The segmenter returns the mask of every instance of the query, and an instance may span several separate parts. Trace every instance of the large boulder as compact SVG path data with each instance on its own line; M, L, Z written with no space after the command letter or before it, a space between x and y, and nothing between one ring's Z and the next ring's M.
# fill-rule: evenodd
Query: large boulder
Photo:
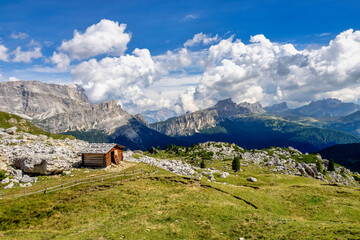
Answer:
M17 127L12 127L5 130L5 132L9 134L14 135L16 133L17 129Z
M52 174L62 173L64 170L68 170L70 168L70 164L68 161L56 159L55 160L51 158L44 156L36 156L32 155L26 156L22 155L24 156L19 156L14 158L13 161L14 165L21 170L26 173L35 174L51 175Z

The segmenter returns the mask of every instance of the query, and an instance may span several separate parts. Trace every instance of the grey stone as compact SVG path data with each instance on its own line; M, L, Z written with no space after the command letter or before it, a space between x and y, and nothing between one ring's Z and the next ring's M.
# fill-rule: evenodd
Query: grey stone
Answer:
M139 150L136 150L132 152L135 152L133 153L139 154L143 154L143 151Z
M11 182L6 186L5 185L4 189L9 189L13 187L15 185L13 184L15 183Z
M6 129L5 132L11 135L14 135L16 133L17 129L17 127L13 127Z
M257 182L257 179L253 177L249 177L248 176L247 181L253 182Z
M23 175L23 174L22 170L16 169L11 169L9 173L10 173L11 177L12 175L14 179L20 181L22 179Z
M10 181L9 177L4 178L1 182L2 184L6 184L10 182Z
M26 173L37 174L42 174L47 175L60 173L70 168L70 163L64 160L54 160L44 155L36 156L32 156L30 155L26 156L22 155L24 156L15 157L13 160L15 166L21 169Z
M225 178L229 176L230 174L228 172L224 172L219 175L220 178Z
M29 182L27 183L23 183L25 184L20 183L19 186L22 187L31 187L32 185L33 184Z
M23 175L22 180L21 178L20 183L29 183L36 182L37 180L37 178L35 177L33 178L27 175Z
M208 177L209 180L215 182L216 181L213 175L211 174L209 174Z

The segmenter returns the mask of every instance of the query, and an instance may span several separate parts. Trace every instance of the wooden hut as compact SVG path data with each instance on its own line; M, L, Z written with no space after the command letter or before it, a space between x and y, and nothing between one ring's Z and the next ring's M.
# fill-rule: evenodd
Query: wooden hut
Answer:
M123 154L122 154L124 147L120 145L112 143L93 143L81 151L82 157L82 162L83 166L98 167L104 167L108 166L112 163L116 164L117 166L123 159Z

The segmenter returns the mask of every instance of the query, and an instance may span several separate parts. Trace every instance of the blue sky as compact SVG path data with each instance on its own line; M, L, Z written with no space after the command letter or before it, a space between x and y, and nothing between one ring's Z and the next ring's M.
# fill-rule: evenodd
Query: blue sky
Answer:
M22 32L27 33L37 41L53 41L55 46L59 45L63 39L70 39L74 29L84 30L89 26L105 18L127 24L133 36L129 49L137 47L149 49L156 54L181 46L183 42L200 32L224 35L229 34L235 34L239 38L247 41L250 35L263 34L273 41L285 42L290 41L300 45L304 44L325 43L333 36L346 29L356 28L360 21L360 2L355 0L339 1L324 0L302 1L214 1L210 0L202 1L110 1L67 1L35 0L31 1L3 0L0 3L0 22L1 36L5 41L12 32ZM324 37L318 37L323 33L331 33Z
M320 94L316 94L305 85L300 84L309 99L287 98L285 89L292 89L288 81L298 75L292 75L281 83L265 82L260 77L256 83L249 84L248 79L239 78L237 84L244 83L248 89L252 88L255 93L277 94L279 98L266 96L252 98L251 91L242 93L251 97L239 97L225 89L219 92L199 92L202 85L209 89L208 83L215 80L208 79L210 68L223 67L222 59L217 59L213 66L195 64L208 57L210 46L233 36L233 46L237 40L251 46L250 37L261 33L273 43L283 46L290 42L297 50L318 49L322 46L326 46L341 33L349 29L358 30L360 21L360 1L319 1L262 1L258 0L248 1L141 1L45 1L35 0L31 1L1 0L0 5L0 44L7 48L9 60L0 62L0 74L2 81L18 79L61 83L80 82L79 71L71 71L83 62L93 59L100 62L104 57L120 57L107 51L78 59L72 58L69 70L56 70L50 58L54 52L60 53L59 48L63 41L70 41L74 36L74 30L84 33L90 26L97 24L103 19L127 25L125 31L132 39L126 43L126 52L119 52L120 55L132 54L134 48L147 49L157 65L156 60L170 51L174 54L167 58L175 57L182 50L186 41L193 38L195 34L202 33L209 38L217 36L217 40L204 44L195 44L186 50L191 54L192 62L182 67L168 66L177 62L168 62L165 75L163 69L143 82L144 76L127 84L127 89L118 89L132 95L145 96L150 100L146 103L139 103L139 98L129 102L124 101L125 96L103 91L108 97L96 97L101 93L94 93L93 102L115 98L130 110L135 112L149 107L177 107L179 111L196 110L195 105L207 105L222 98L232 97L238 100L261 101L269 104L284 100L296 105L317 98L342 95L347 91L338 84ZM42 55L25 62L21 59L14 61L16 47L21 47L21 51L35 51L37 46ZM167 87L172 97L174 89L180 89L177 95L187 95L193 103L185 107L187 101L178 97L168 98ZM357 79L348 78L352 81L343 85L348 88L357 87ZM238 66L240 60L225 54L223 59L229 59ZM83 85L90 95L91 90L87 90L92 83L82 81ZM358 96L352 95L342 100L357 101ZM161 97L164 104L157 105L152 103ZM212 99L204 100L204 95L211 95ZM111 81L116 81L117 77L112 76ZM69 57L71 52L63 50ZM198 89L188 89L189 85ZM201 98L201 104L195 102ZM37 72L36 68L44 69ZM308 53L302 52L303 57ZM162 88L162 92L155 91ZM255 87L260 86L262 90ZM278 90L280 85L280 96Z

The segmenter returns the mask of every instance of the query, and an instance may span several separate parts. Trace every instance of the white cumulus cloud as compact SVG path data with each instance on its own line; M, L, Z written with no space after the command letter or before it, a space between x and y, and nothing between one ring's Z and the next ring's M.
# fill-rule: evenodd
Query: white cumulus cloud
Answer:
M13 55L12 61L15 62L27 62L27 63L32 61L32 59L35 59L43 57L42 52L41 54L41 49L40 47L36 47L31 50L27 51L23 51L22 52L21 47L17 47L11 54Z
M88 27L84 33L81 33L75 29L74 36L71 40L63 41L58 50L68 53L72 60L73 59L79 60L103 54L107 54L115 56L121 56L125 51L132 35L124 32L126 28L126 24L120 24L111 20L103 19L98 23Z
M261 34L252 36L249 45L232 38L222 40L209 48L208 54L203 60L204 72L193 94L193 104L187 103L183 105L185 110L192 110L194 105L200 108L211 105L224 98L231 97L238 102L244 101L253 102L259 101L266 105L282 101L287 101L294 105L298 105L310 101L330 97L335 97L345 101L355 101L360 98L360 92L355 90L360 89L360 31L355 31L351 29L341 33L327 45L317 49L296 50L292 44L283 44L272 42ZM188 95L187 99L192 99Z
M150 52L146 49L135 49L131 55L128 54L123 56L110 58L109 56L99 61L92 59L78 65L72 70L73 80L77 83L83 86L89 98L93 102L99 102L113 98L117 99L124 100L129 96L128 93L131 92L135 94L139 87L146 87L152 83L155 75L155 63L151 57Z
M61 52L59 53L54 52L53 54L54 55L50 57L51 62L56 65L56 68L60 70L66 71L69 68L71 60L70 59L68 55Z
M0 45L0 61L8 61L8 56L9 58L8 54L8 50L4 45Z
M213 37L212 37L201 32L202 33L195 34L193 38L188 40L184 43L184 47L191 47L197 44L203 43L201 44L207 45L218 41L218 35L216 35Z

